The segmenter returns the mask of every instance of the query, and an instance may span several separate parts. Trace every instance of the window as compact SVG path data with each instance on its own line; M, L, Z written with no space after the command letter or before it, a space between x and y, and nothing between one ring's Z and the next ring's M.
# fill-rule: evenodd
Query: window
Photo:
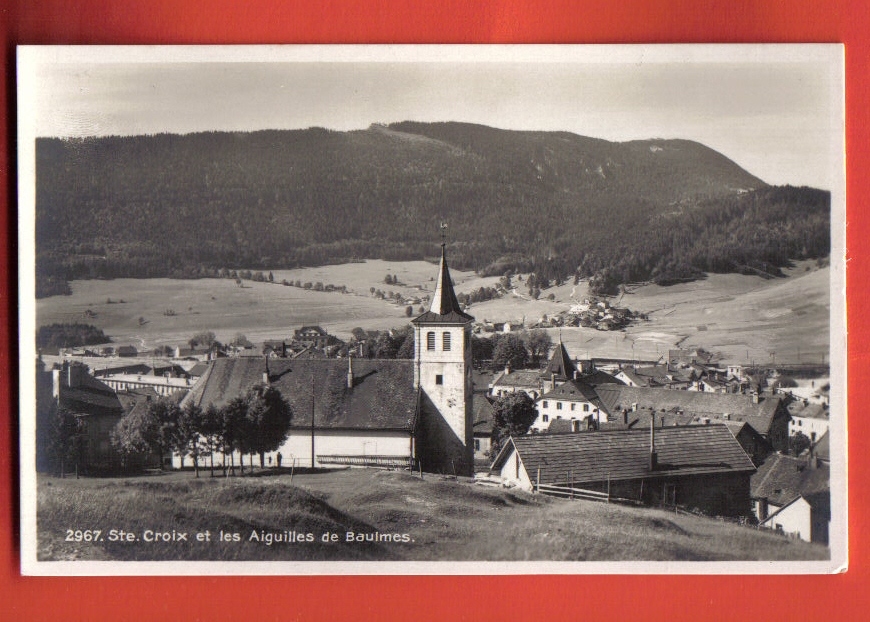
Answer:
M589 404L587 403L583 405L583 411L585 412L589 412Z
M481 448L480 440L478 439L474 439L474 450L479 452Z
M443 375L439 374L438 373L435 377L435 381L436 385L443 385Z
M442 346L444 351L451 351L451 336L449 332L445 332L442 336Z
M549 421L549 417L547 414L543 414L545 415L542 415L542 422L544 422L545 423Z
M548 403L547 401L543 401L542 405L543 407L544 408L548 408Z
M435 348L435 333L433 332L428 332L427 335L427 350L431 351L436 349Z
M573 403L571 405L571 410L574 411L576 407L576 405L577 404Z
M557 402L556 407L557 410L561 410L563 406L564 405L560 402Z

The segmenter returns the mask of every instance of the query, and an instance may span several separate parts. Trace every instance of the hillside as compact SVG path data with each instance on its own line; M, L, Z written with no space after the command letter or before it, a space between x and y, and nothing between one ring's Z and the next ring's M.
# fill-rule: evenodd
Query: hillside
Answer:
M423 481L409 473L351 470L328 473L296 473L291 486L288 474L226 479L202 477L196 481L190 472L127 479L105 480L41 478L38 487L38 557L43 560L320 560L421 561L434 560L520 561L535 560L568 561L647 560L669 561L822 560L830 558L826 548L719 521L652 509L554 499L509 490L489 489L426 475ZM67 542L64 537L71 525L102 530L105 539L109 529L130 531L141 540L132 542ZM286 531L314 534L314 542L266 544L250 538L252 532L281 533ZM346 532L407 534L407 542L346 542ZM144 543L141 538L145 529L190 533L186 542ZM241 534L238 542L217 542L219 530ZM211 542L197 542L192 534L210 530ZM326 544L320 539L325 532L337 533L338 541Z
M40 294L58 293L46 284L80 277L217 276L219 268L288 268L370 258L397 260L419 259L435 255L439 221L449 222L452 264L484 274L501 274L507 269L531 271L548 280L597 275L601 289L629 280L692 278L705 271L773 270L790 258L818 257L828 253L829 193L807 189L771 188L708 146L685 140L654 140L617 143L560 132L518 132L458 123L405 123L347 132L320 129L71 139L37 139L36 242Z

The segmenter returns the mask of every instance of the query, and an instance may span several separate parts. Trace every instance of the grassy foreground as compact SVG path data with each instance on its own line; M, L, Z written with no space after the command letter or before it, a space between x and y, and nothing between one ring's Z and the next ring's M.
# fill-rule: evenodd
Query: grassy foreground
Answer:
M259 477L194 479L190 472L122 479L64 479L41 477L38 484L38 558L43 561L88 559L93 560L475 560L617 561L644 560L714 561L723 560L828 560L828 549L741 526L659 510L547 498L509 490L487 488L427 475L422 479L407 473L366 470L348 470L328 473L296 473L290 486L288 474L261 473ZM101 541L85 541L87 530L100 530ZM238 540L220 541L220 534L238 534ZM114 530L115 537L131 537L132 541L110 541Z

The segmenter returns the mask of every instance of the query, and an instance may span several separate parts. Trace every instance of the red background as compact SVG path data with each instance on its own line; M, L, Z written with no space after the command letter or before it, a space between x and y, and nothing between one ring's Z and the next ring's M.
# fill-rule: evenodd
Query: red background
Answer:
M868 265L861 243L870 232L862 207L870 202L867 177L870 137L867 110L870 105L870 7L861 0L585 0L476 2L459 0L248 0L10 0L0 0L4 86L0 91L0 108L9 111L0 129L4 147L0 153L0 203L7 206L0 219L7 246L0 275L0 377L4 394L0 399L0 618L9 620L74 619L94 620L341 619L475 620L504 619L603 619L769 620L866 619L870 610L867 536L861 521L870 515L870 502L863 488L868 482L868 458L861 441L870 431L862 416L858 390L868 384L867 296L860 284L867 281ZM33 578L20 576L18 550L16 293L14 45L23 44L400 43L475 43L516 43L842 42L846 44L848 183L847 273L849 326L849 419L850 571L837 576L481 577L172 578L168 577Z

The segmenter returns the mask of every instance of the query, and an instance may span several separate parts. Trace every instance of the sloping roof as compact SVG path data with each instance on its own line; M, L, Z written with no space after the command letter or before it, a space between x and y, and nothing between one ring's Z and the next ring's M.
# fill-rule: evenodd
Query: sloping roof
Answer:
M412 430L416 422L418 392L414 387L414 362L407 360L381 360L353 359L353 389L347 387L347 360L297 360L275 359L268 362L270 384L279 390L292 407L294 428L310 426L312 406L316 428L384 430ZM204 407L210 404L220 407L262 381L266 366L262 359L218 359L212 363L212 368L200 381L192 392L196 403Z
M631 430L605 431L564 434L540 434L512 437L511 441L516 449L529 476L535 478L540 467L542 483L565 482L572 478L575 483L629 480L643 478L745 472L753 472L755 468L747 455L724 425L660 428L656 432L657 469L650 471L650 441L648 432ZM493 465L497 469L507 456L508 443Z
M655 412L645 408L640 408L636 411L630 411L626 413L627 422L623 421L622 412L614 413L612 420L600 423L600 430L633 429L649 429L650 423L654 417L657 428L689 425L693 424L693 414L680 413L674 410L663 412Z
M543 395L538 399L547 399L573 401L579 401L598 402L598 395L593 387L580 380L569 380Z
M434 293L429 310L411 321L416 324L421 323L457 323L464 324L475 320L472 316L463 312L456 297L450 276L446 258L445 244L441 244L442 252L439 272Z
M686 414L690 413L697 417L706 417L723 420L727 413L731 421L744 421L750 423L754 429L762 434L767 434L781 401L780 397L760 397L758 403L753 403L750 396L738 394L714 393L675 390L658 388L633 387L614 385L599 385L596 390L602 405L608 413L615 414L635 403L642 407L653 410L659 413L681 409Z
M827 430L818 440L813 448L814 452L819 459L830 462L830 436Z
M123 408L115 391L107 385L82 371L78 376L74 387L69 387L66 374L61 373L60 401L64 407L79 414L89 415L98 414L120 414Z
M473 431L475 435L491 435L493 428L494 411L491 403L484 395L478 394L473 394Z
M579 376L579 380L594 387L603 384L607 384L626 385L623 381L608 373L600 370L596 370L587 374L583 374Z
M576 368L562 342L560 341L554 351L543 373L547 376L555 375L559 379L568 379L573 377Z
M550 423L547 429L547 433L555 434L556 433L569 433L574 431L572 420L566 419L553 419Z
M813 500L830 491L830 469L825 463L815 467L805 458L797 458L781 454L775 453L770 455L750 479L750 494L752 498L765 499L776 505L785 505L801 495L813 505Z
M197 362L188 372L189 375L193 377L199 377L205 374L209 368L209 364L204 362Z
M829 420L829 412L822 404L812 403L801 408L789 409L790 414L794 417L818 419L825 420ZM797 404L801 404L801 402L793 402L790 406Z
M540 389L540 375L539 371L521 370L513 371L507 374L502 373L493 383L494 387L502 386L519 387L531 387Z

